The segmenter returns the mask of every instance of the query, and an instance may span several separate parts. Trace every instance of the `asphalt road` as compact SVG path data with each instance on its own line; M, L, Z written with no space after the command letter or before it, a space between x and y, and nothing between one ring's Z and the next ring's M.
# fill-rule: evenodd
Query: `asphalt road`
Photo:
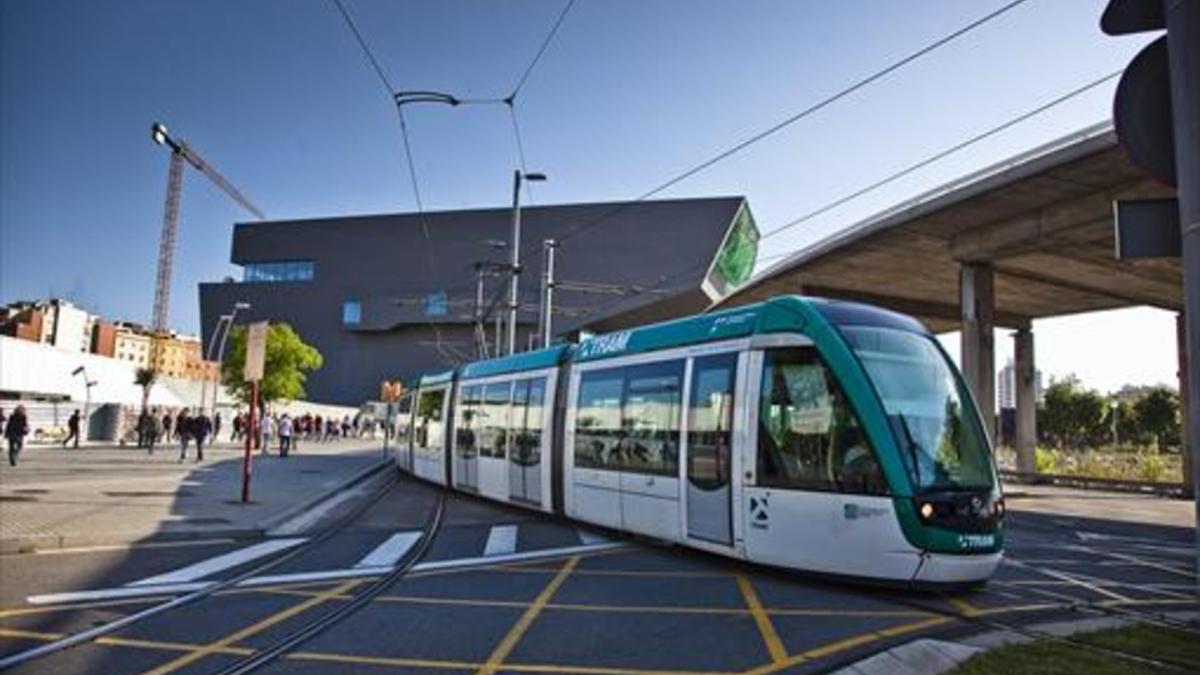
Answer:
M1018 498L1010 509L1008 559L984 590L952 595L873 588L739 564L718 557L580 528L576 524L462 496L450 496L440 530L416 568L357 611L264 669L271 673L392 672L630 673L649 672L824 672L918 636L956 637L1010 625L1115 612L1149 615L1197 607L1191 529L1022 511ZM405 479L337 533L315 545L295 544L295 554L255 585L232 588L88 643L18 667L14 673L212 673L270 645L372 587L374 563L394 561L434 508L438 492ZM123 597L36 597L67 591L109 591L155 576L170 583L231 578L268 559L238 560L260 542L218 540L122 549L99 549L5 556L0 565L0 655L13 654L161 603L173 593ZM538 551L546 557L522 559Z

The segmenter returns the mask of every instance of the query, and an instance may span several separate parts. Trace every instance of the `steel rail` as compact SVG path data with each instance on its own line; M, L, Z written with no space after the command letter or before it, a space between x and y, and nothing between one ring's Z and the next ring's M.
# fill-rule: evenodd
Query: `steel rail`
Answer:
M261 575L302 554L310 551L344 529L375 504L396 485L399 476L397 472L369 499L352 510L315 536L300 544L269 558L264 562L240 574L127 616L112 622L61 638L38 647L23 651L0 659L0 671L4 671L58 652L84 644L170 611L201 601L223 591L233 588L244 581ZM372 480L372 474L364 477L360 481Z
M338 623L369 604L384 591L401 579L423 558L440 529L447 499L447 490L443 489L440 494L437 506L423 527L422 535L416 546L386 575L377 579L364 590L357 593L351 600L334 608L280 639L270 646L256 651L234 664L219 671L217 675L245 675L265 666Z

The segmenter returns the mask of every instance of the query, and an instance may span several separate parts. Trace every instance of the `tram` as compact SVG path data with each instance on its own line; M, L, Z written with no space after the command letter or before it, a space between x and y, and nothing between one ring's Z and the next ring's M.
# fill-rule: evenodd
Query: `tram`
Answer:
M973 400L961 376L933 336L913 318L863 304L796 296L780 296L761 303L597 336L583 342L468 364L449 372L423 376L401 406L401 442L395 458L400 469L430 482L487 498L758 563L831 575L923 585L972 584L986 581L1002 557L1004 504L989 443Z

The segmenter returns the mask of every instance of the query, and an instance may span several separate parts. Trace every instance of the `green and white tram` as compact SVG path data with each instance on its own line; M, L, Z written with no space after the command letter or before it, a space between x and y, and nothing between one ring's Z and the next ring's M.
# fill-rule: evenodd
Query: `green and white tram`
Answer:
M986 581L1001 559L1004 505L990 448L974 403L962 379L933 336L919 322L899 314L856 303L786 296L753 305L599 336L580 343L476 363L419 380L408 411L396 464L420 478L492 499L755 562L841 576L931 584L960 584Z

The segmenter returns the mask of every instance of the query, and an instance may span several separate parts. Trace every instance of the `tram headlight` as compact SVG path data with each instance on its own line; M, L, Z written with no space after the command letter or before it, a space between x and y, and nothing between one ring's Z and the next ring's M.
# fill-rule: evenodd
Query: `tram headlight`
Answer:
M923 519L928 521L933 517L935 510L934 505L930 502L922 502L919 508L920 515Z

